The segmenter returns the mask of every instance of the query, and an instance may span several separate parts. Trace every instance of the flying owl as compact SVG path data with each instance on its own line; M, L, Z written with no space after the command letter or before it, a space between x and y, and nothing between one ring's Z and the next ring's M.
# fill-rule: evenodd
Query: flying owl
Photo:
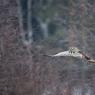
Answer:
M47 56L54 57L66 56L70 56L82 59L85 59L90 62L95 63L95 60L94 60L84 53L79 49L76 47L70 47L69 50L62 52L60 52L54 55L49 55Z

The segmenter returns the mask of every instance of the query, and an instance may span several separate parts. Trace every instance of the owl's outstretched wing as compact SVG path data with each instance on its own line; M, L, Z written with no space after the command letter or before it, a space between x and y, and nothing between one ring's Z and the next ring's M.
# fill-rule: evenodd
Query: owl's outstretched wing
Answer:
M70 56L69 51L63 51L65 52L60 52L54 55L49 55L47 56L55 57L66 56Z
M94 60L87 55L80 51L80 52L83 56L88 62L95 63L95 60Z
M51 57L55 57L66 56L70 56L69 51L63 51L65 52L60 52L54 55L45 55Z
M83 55L77 52L78 53L71 53L68 51L63 51L65 52L60 52L54 55L48 55L46 56L53 57L58 57L65 56L69 57L70 56L80 58L84 58L82 57Z
M81 51L78 52L83 55L83 58L87 59L85 60L90 60L91 58L86 54Z

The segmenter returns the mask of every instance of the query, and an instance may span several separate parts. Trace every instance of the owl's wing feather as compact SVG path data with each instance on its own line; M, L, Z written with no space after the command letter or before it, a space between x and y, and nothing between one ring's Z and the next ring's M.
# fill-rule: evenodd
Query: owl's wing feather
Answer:
M65 52L61 52L54 55L47 55L51 57L55 57L66 56L71 56L69 52L70 51L63 51Z
M81 53L86 60L90 60L91 58L87 55L84 53L80 51L78 52Z
M92 59L87 55L82 52L80 52L88 62L95 63L95 60Z

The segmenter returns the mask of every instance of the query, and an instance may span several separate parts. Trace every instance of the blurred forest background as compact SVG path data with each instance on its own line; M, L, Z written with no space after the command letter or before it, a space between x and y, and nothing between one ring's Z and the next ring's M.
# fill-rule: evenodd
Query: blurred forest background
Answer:
M95 58L95 0L0 0L0 95L95 95L95 64L87 62L88 61L72 58L63 57L59 58L52 58L44 56L42 55L47 54L54 54L68 49L68 47L73 46L79 47L81 50L87 53L92 57Z

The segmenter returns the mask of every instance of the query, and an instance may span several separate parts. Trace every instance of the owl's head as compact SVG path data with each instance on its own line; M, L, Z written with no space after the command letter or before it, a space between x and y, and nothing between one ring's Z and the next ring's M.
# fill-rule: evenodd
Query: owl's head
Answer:
M79 53L81 51L76 47L70 47L69 49L69 53Z

